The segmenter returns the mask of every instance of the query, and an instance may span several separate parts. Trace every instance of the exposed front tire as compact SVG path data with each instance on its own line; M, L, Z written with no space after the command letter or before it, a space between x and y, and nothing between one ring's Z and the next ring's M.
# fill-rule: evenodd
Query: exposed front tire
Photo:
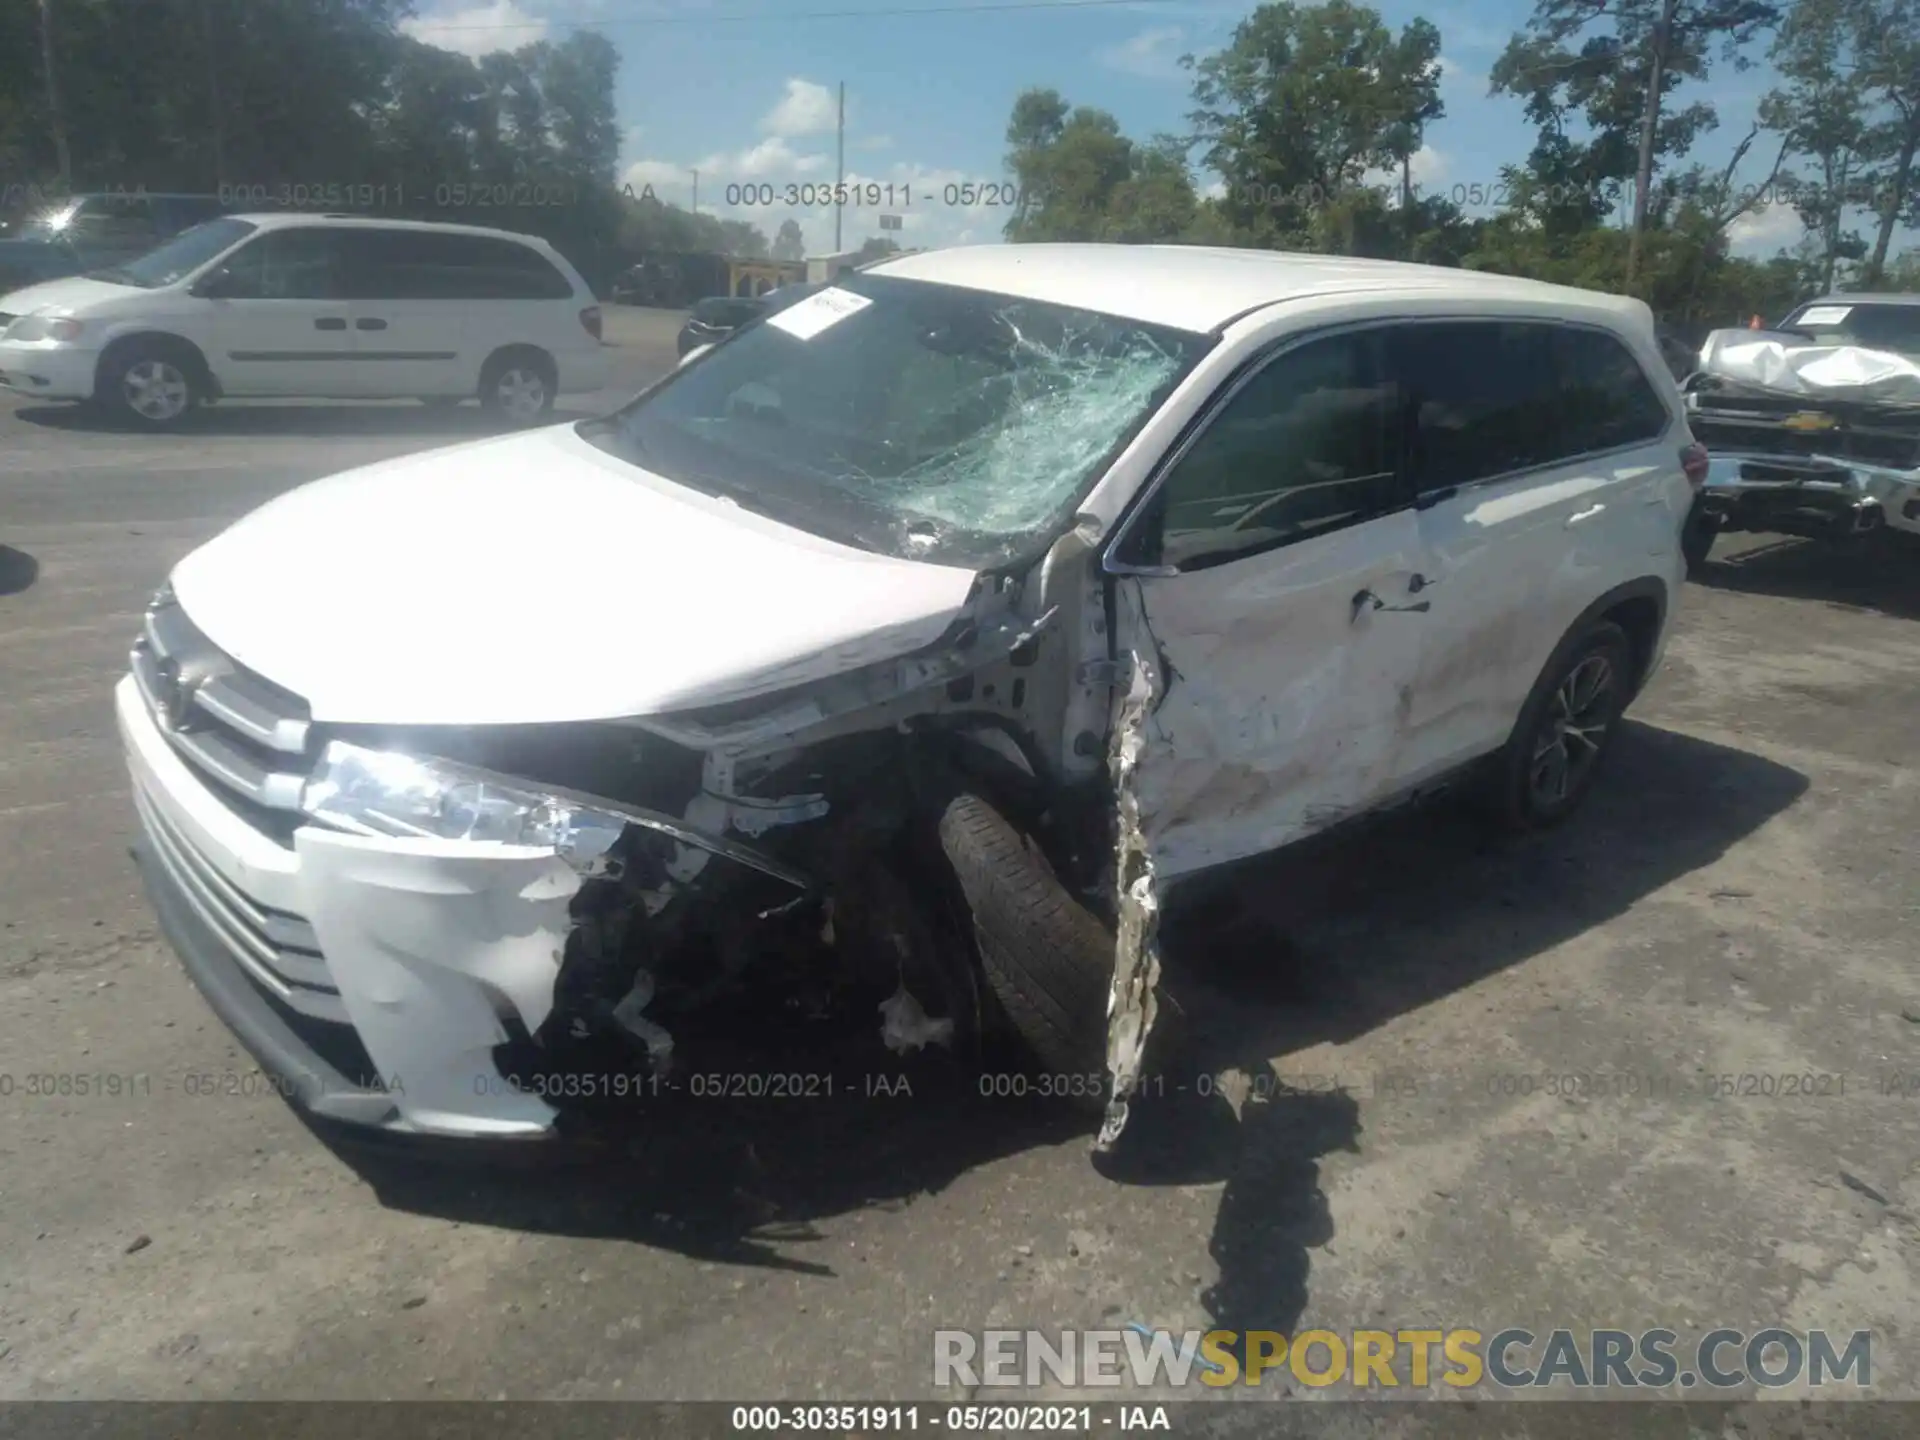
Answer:
M489 359L483 368L479 389L479 400L484 410L511 424L526 425L537 423L552 411L557 393L557 376L552 360L543 352L529 348L504 350Z
M993 806L975 794L963 793L949 802L939 822L939 839L969 909L980 963L989 988L1015 1030L1068 1098L1091 1112L1103 1109L1106 1068L1106 1020L1115 941L1104 925L1069 894L1037 849ZM1100 1077L1101 1085L1060 1083L1079 1076Z
M1543 829L1561 822L1579 806L1594 782L1633 690L1633 649L1625 632L1613 622L1597 621L1561 644L1536 684L1495 767L1493 797L1498 818L1510 828L1521 832Z
M161 339L141 339L110 348L98 364L94 400L100 411L111 419L136 428L152 431L172 430L184 423L205 396L198 363L188 347Z

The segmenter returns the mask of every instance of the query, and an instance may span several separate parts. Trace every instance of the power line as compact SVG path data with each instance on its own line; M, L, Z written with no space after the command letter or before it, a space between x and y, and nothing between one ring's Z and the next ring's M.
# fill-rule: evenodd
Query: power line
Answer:
M448 33L552 28L598 30L611 28L839 19L894 18L898 17L1121 8L1139 8L1143 0L991 0L987 3L829 10L780 13L765 11L722 14L632 17L590 21L545 21L537 16L522 20L475 23L440 23L428 17L415 17L416 23L437 33Z

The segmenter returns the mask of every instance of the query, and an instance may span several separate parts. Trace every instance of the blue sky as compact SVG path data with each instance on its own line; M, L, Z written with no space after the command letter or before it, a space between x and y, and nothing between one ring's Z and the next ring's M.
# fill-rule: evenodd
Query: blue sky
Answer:
M1176 59L1222 48L1253 0L1133 0L1067 9L827 18L817 13L985 3L989 0L416 0L419 16L408 26L419 38L470 54L563 36L582 24L602 30L619 48L623 178L684 206L690 203L696 167L701 211L756 221L770 236L788 216L799 219L811 254L832 249L832 209L792 209L778 202L786 186L833 181L835 174L835 87L844 80L847 98L846 172L850 180L912 187L912 206L895 204L908 246L998 241L1007 212L992 204L947 204L949 183L1002 180L1005 126L1015 96L1033 84L1057 87L1070 102L1107 109L1134 138L1184 129L1191 88ZM1441 192L1497 184L1502 165L1522 159L1533 138L1515 99L1488 97L1486 74L1502 46L1532 10L1527 0L1438 5L1386 0L1376 6L1393 28L1423 14L1441 30L1447 116L1430 129L1415 180ZM1695 159L1721 166L1747 131L1771 77L1764 66L1741 74L1724 65L1703 93L1716 100L1721 125L1696 148ZM1736 250L1764 256L1798 239L1800 223L1785 206L1735 222ZM879 232L874 211L849 208L842 221L848 249ZM1741 178L1758 185L1773 153L1757 142ZM736 185L773 184L774 206L749 204Z

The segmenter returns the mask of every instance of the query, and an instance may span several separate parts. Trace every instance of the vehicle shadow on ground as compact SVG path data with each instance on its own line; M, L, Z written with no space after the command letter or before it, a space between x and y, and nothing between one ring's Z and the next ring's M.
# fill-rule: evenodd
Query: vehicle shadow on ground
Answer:
M410 438L457 440L510 433L515 427L472 404L438 408L411 402L376 404L316 404L245 402L202 408L173 430L156 433L121 424L79 406L41 406L18 409L17 419L51 430L78 433L137 435L147 441L161 445L171 440L190 442L214 437L365 438ZM558 405L540 424L554 424L591 418L599 411Z
M1882 531L1864 539L1838 542L1783 538L1743 550L1733 550L1724 542L1716 548L1705 565L1695 567L1690 579L1712 589L1825 602L1846 610L1878 612L1905 619L1920 619L1920 538Z
M32 555L0 543L0 597L20 593L30 588L38 578L39 563Z
M1184 1044L1164 1065L1165 1091L1138 1103L1121 1151L1096 1167L1117 1185L1184 1185L1224 1181L1209 1246L1220 1276L1202 1299L1220 1327L1289 1329L1306 1305L1311 1251L1331 1241L1334 1225L1320 1182L1321 1157L1361 1147L1366 1096L1356 1089L1273 1086L1274 1062L1316 1044L1345 1041L1539 953L1622 913L1653 891L1707 864L1797 800L1808 784L1799 773L1750 754L1647 725L1628 724L1609 758L1610 771L1579 817L1557 831L1519 841L1498 840L1464 803L1445 800L1258 861L1169 899L1162 939L1172 988L1184 1007ZM469 1222L654 1244L701 1258L831 1275L832 1267L806 1254L826 1218L870 1205L907 1205L980 1165L1040 1147L1088 1145L1092 1122L1041 1102L986 1099L958 1072L931 1092L915 1080L915 1097L767 1102L735 1108L687 1105L644 1134L625 1158L557 1173L430 1167L411 1154L341 1150L387 1205ZM1270 1079L1243 1100L1244 1081L1194 1082L1236 1074Z

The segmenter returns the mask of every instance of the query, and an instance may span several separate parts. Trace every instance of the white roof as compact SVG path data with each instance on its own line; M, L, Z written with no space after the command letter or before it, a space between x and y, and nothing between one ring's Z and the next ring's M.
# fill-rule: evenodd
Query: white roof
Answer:
M446 232L507 239L543 246L549 243L537 235L478 226L397 219L332 212L302 211L241 212L213 218L231 218L249 222L264 230L306 224L323 223L330 227L378 228Z
M951 285L1067 305L1197 332L1213 331L1235 318L1275 303L1314 294L1353 290L1448 291L1634 313L1641 303L1628 298L1489 273L1397 262L1276 251L1169 245L1070 244L1021 243L940 249L892 256L870 267L868 273Z

